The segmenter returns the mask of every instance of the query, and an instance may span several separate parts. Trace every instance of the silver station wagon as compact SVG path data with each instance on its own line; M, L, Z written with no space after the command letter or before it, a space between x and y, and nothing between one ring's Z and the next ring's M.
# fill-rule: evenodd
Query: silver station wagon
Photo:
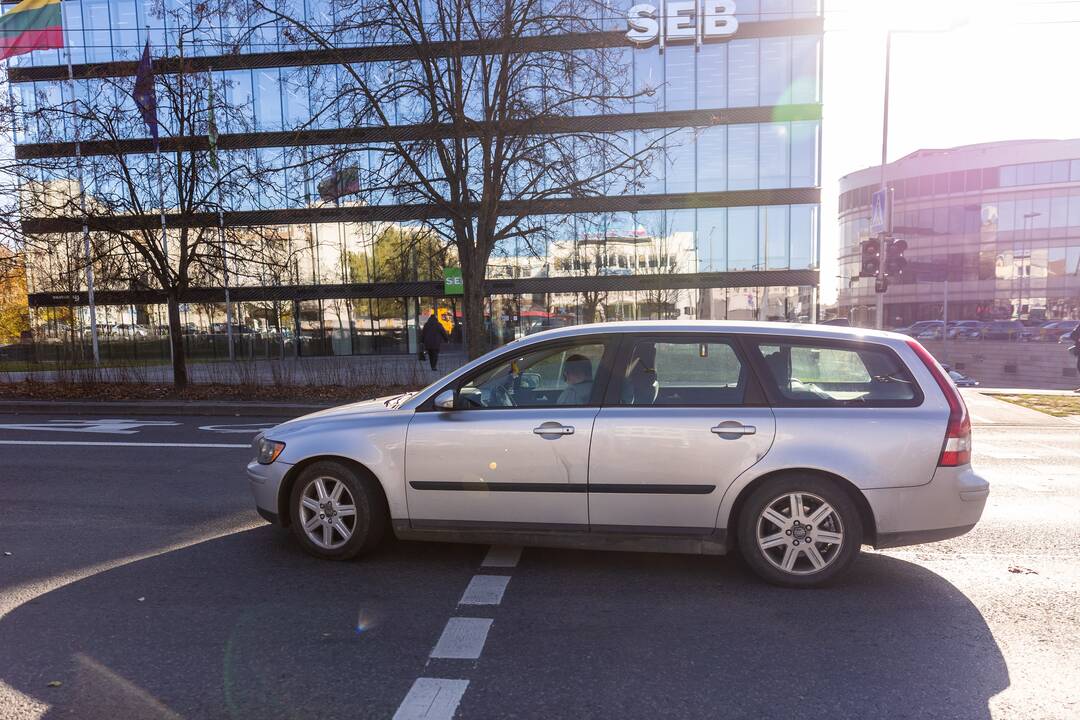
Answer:
M347 559L372 549L389 528L398 538L720 555L736 549L753 571L770 583L811 587L834 579L850 567L863 544L884 548L936 541L964 534L979 520L989 493L988 483L971 469L971 427L964 401L947 374L918 342L903 335L839 327L698 321L614 323L578 326L534 334L483 356L419 392L338 407L281 424L254 439L256 455L247 468L258 511L268 520L289 528L308 552L327 559Z

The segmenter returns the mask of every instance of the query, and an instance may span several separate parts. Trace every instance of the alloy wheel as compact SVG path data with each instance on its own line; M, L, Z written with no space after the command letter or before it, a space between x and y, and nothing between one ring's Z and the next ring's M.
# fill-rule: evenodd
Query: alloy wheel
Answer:
M299 511L300 520L306 536L318 547L329 550L340 548L349 541L356 529L356 508L355 501L348 487L340 480L327 476L321 476L310 481L300 496Z
M837 559L843 543L844 531L841 518L834 508L820 496L804 492L791 492L780 496L766 504L756 522L756 536L758 547L768 562L785 573L800 575L809 575L822 571Z

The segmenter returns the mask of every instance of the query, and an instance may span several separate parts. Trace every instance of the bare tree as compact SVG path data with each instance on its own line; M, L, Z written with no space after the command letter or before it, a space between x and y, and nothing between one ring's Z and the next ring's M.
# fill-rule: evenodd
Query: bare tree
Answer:
M589 197L627 189L639 180L663 142L663 132L636 147L627 134L599 131L589 124L564 122L573 116L608 114L635 97L624 65L612 61L610 48L528 50L525 38L600 31L605 4L596 0L398 0L379 4L363 0L335 0L324 24L302 22L264 0L252 0L261 18L284 25L295 42L333 52L358 41L406 47L408 58L356 66L340 55L339 83L327 96L326 108L312 110L313 116L323 116L331 106L344 123L389 128L405 125L427 130L413 133L386 132L386 140L371 146L367 184L400 203L430 205L438 217L424 222L456 247L464 281L465 323L470 357L484 351L483 283L489 258L498 244L515 237L538 248L551 224L530 213L530 202Z
M166 295L174 384L181 388L188 382L179 307L187 290L195 285L221 282L227 246L232 274L256 274L261 263L288 264L281 252L268 252L266 233L260 227L227 228L223 239L217 226L206 224L205 217L235 208L277 207L285 203L283 186L276 181L284 169L267 167L252 149L219 153L220 171L214 171L206 145L193 140L207 137L210 74L189 72L182 58L209 15L204 8L193 26L181 28L175 36L178 45L165 51L180 58L179 72L155 76L162 139L177 138L176 150L156 154L132 152L129 141L149 134L132 100L132 77L90 79L87 96L58 103L42 97L33 108L23 108L23 120L37 124L40 143L71 141L73 133L96 148L78 166L72 157L49 157L19 161L13 174L20 203L15 221L86 218L93 240L89 256L71 247L65 252L82 269L91 262L102 286L119 285L125 289L154 285ZM214 92L216 123L250 131L249 108L228 103L228 90L219 83ZM54 252L63 235L49 232L22 237L30 254ZM163 206L170 219L163 231L160 220Z

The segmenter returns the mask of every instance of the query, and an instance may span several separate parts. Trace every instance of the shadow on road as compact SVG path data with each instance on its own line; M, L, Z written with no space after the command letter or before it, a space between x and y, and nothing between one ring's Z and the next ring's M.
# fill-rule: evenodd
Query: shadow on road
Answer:
M696 718L989 718L988 700L1009 686L1009 674L1003 656L978 609L948 581L920 566L883 555L863 554L845 583L823 590L793 591L763 585L732 558L529 550L516 571L481 665L495 669L466 693L460 717L484 717L486 707L515 708L521 717Z
M319 562L303 554L284 532L265 526L170 552L103 572L47 593L15 609L0 621L0 699L6 686L49 706L43 718L72 717L91 719L389 717L419 672L484 551L482 547L388 542L368 561L341 563Z
M936 717L987 718L987 700L1010 683L1005 662L979 611L951 583L917 565L881 555L864 556L845 585L821 591L787 591L761 585L731 559L527 549L513 576L485 649L476 666L455 666L450 676L472 679L457 717L618 718ZM449 671L436 665L425 671L426 658L486 548L475 546L390 542L368 560L346 563L315 562L281 532L266 526L195 545L94 575L23 604L0 621L0 683L46 705L45 718L389 718L419 673Z

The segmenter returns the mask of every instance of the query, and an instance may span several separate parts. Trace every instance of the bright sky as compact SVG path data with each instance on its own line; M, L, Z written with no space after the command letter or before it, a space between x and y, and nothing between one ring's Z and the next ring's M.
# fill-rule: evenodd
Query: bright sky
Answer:
M885 29L925 31L893 36L889 157L890 162L921 148L941 148L999 140L1044 138L1059 139L1080 137L1080 0L826 0L822 220L822 302L835 298L838 242L837 203L839 177L881 162Z

